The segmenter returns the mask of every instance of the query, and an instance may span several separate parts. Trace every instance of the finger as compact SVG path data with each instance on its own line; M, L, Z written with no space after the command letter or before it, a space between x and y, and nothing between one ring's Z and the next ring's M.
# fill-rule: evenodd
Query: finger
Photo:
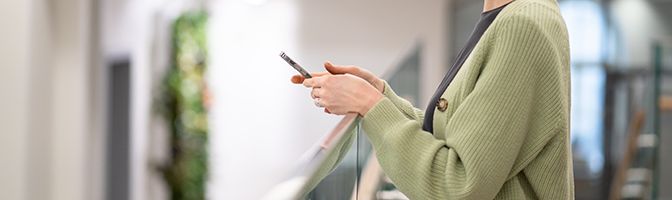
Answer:
M313 87L316 83L315 84L315 79L308 79L304 80L302 84L304 85L302 86L309 88Z
M306 78L304 76L300 75L293 75L291 78L291 82L295 84L299 84L303 83L303 82ZM328 72L319 72L315 73L311 73L312 78L313 77L317 77L326 75L331 74Z
M299 75L295 75L291 77L291 82L295 84L299 84L304 83L302 82L306 79L303 76Z
M320 98L324 96L322 88L313 88L312 92L311 93L312 96L314 96L314 98Z
M318 107L322 107L321 108L325 107L323 103L322 103L320 98L315 98L314 101L314 105Z
M324 71L322 72L311 73L311 76L314 77L318 77L326 75L328 75L332 74L326 71Z
M308 79L306 79L303 81L303 85L306 87L311 88L317 88L322 87L325 77L326 76L319 76L321 77L316 77Z
M325 69L332 74L344 74L348 73L350 74L359 75L359 68L355 66L350 65L348 66L339 65L335 65L328 61L324 64Z
M320 98L321 94L320 96L320 88L313 88L311 92L311 96L313 99Z

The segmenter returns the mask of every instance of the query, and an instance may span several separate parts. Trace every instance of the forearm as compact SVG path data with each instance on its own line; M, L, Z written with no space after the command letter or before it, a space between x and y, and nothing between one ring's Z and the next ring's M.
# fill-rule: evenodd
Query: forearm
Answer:
M383 88L382 92L384 96L388 98L394 105L398 109L403 112L406 117L413 120L421 122L424 120L424 111L414 107L411 103L397 95L387 82L383 81L381 83Z
M423 130L420 122L407 118L389 99L385 98L378 103L362 120L362 127L376 150L378 158L384 170L402 192L412 199L490 199L494 197L509 175L522 141L525 137L522 131L494 126L484 132L475 125L464 123L469 126L455 125L451 132L452 136L445 140L436 138L431 134ZM469 120L456 115L459 120Z
M446 199L444 174L445 168L445 160L448 158L446 153L448 149L443 141L433 138L431 134L422 131L420 122L409 118L394 105L390 99L383 99L366 115L362 121L362 126L376 151L377 157L382 167L385 172L402 192L412 199ZM400 137L389 137L395 135Z

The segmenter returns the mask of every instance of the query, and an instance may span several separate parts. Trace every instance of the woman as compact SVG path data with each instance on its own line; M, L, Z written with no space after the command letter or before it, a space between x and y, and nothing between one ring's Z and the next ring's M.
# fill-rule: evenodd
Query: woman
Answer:
M375 149L381 166L400 191L412 199L574 199L573 177L569 133L569 49L566 28L555 0L485 0L484 12L471 37L440 85L426 110L419 110L395 94L387 83L365 70L355 66L341 66L325 63L326 72L318 73L313 78L305 80L299 76L292 77L292 82L312 88L311 96L319 107L325 107L325 112L340 115L348 113L357 113L362 116L362 126Z

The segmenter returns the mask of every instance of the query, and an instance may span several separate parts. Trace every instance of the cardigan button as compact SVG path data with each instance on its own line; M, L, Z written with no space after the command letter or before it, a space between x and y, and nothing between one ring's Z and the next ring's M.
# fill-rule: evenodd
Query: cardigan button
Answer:
M439 98L441 99L437 102L437 106L436 106L439 111L444 112L445 112L445 109L446 111L448 105L448 101L444 98Z

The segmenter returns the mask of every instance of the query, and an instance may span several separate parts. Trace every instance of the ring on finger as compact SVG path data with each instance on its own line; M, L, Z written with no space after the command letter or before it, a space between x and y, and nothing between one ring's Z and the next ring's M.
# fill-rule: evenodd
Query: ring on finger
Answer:
M314 101L315 106L319 107L321 108L325 106L320 102L320 98L315 98Z
M318 91L319 88L314 88L311 92L311 97L315 99L315 98L319 98Z

